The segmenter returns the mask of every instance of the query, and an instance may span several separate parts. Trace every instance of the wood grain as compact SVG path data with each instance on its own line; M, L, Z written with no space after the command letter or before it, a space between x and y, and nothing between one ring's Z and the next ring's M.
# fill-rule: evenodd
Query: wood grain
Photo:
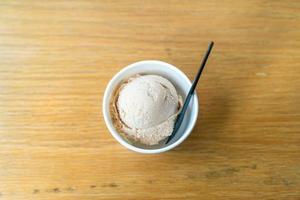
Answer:
M190 0L146 1L98 1L94 0L70 1L57 0L49 1L24 1L2 0L0 4L0 199L137 199L300 199L300 7L300 2L296 0L276 1L237 1L229 0L196 1ZM214 40L216 44L197 91L201 99L201 112L197 125L192 134L181 146L172 151L157 155L142 155L126 150L113 139L106 128L101 111L102 96L108 82L116 72L132 62L148 59L158 59L174 64L192 78L198 67L201 58L210 40Z

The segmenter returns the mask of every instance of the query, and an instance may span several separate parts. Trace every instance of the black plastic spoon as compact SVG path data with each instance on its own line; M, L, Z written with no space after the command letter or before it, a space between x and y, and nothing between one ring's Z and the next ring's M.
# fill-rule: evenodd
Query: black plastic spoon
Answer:
M189 91L185 101L183 105L182 109L179 114L175 122L174 128L172 133L169 137L166 143L166 144L173 138L180 127L182 123L184 116L188 107L190 101L193 95L201 74L203 70L208 58L214 44L214 42L211 42L209 45L208 49L203 59L198 72L197 73L195 78Z

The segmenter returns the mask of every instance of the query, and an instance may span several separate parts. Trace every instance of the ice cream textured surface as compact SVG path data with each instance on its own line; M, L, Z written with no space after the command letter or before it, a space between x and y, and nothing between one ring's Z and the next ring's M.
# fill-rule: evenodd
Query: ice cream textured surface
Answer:
M146 145L152 145L157 144L162 140L171 135L178 112L182 104L182 99L171 82L165 78L157 75L138 75L131 78L126 82L120 86L117 96L114 102L118 116L121 131L129 138L127 139L136 141Z

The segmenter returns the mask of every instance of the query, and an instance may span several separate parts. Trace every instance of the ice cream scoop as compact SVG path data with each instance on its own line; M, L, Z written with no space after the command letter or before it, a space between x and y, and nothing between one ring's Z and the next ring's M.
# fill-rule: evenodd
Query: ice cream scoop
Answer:
M162 140L171 135L174 126L174 122L182 105L182 99L171 82L163 77L156 75L137 75L130 78L120 86L113 101L115 109L116 121L115 121L121 132L123 132L128 139L147 145L152 145L157 144Z

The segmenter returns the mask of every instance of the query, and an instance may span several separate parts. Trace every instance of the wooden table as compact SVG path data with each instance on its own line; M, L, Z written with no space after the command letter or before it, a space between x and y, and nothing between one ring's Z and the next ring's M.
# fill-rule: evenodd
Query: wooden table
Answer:
M300 199L300 2L296 0L276 1L229 1L181 1L177 0L163 1L109 1L61 1L15 1L5 0L0 2L0 199L81 199L210 199ZM189 138L175 150L157 155L142 155L127 150L114 140L106 128L102 115L102 97L107 84L114 74L127 65L140 60L151 59L162 60L176 65L192 79L198 67L203 54L212 39L216 44L197 91L201 99L201 111L197 125Z

